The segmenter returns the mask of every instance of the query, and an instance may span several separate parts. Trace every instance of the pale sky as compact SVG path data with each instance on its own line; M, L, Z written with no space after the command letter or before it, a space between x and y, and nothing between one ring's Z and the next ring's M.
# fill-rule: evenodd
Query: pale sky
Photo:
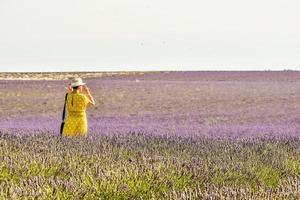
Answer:
M0 0L0 71L114 71L137 70L263 70L267 69L276 70L289 69L300 70L300 27L299 23L300 15L300 0L181 0Z

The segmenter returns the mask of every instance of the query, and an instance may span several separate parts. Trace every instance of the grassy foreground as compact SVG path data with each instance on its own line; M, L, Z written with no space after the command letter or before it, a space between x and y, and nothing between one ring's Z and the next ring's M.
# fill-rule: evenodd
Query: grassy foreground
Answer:
M32 135L14 133L8 134L0 133L0 199L14 198L63 199L200 199L221 199L226 198L251 199L300 199L300 138L250 138L246 139L188 138L183 138L176 136L165 136L130 133L122 135L101 135L85 138L60 138L48 133L30 134Z

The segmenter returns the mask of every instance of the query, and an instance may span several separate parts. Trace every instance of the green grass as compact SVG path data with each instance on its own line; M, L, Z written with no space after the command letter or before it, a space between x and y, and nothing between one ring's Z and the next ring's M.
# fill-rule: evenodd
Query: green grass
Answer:
M207 195L219 195L220 198L232 195L234 190L236 195L243 190L249 190L248 194L255 198L262 194L266 198L274 194L284 197L285 193L291 190L289 194L291 198L300 196L293 188L295 184L299 184L300 165L299 148L294 147L300 144L300 139L253 139L235 140L227 139L183 138L136 134L114 136L99 136L92 138L60 138L50 135L29 135L25 136L1 135L0 140L0 198L74 199L152 199L179 198L180 195L199 195L194 198L203 198ZM292 177L293 182L289 181Z

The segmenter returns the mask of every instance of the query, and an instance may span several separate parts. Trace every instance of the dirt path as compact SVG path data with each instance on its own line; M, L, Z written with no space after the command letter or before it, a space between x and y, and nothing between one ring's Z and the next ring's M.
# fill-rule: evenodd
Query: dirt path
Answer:
M113 77L116 76L116 77L131 76L143 75L147 72L33 72L35 73L29 72L3 72L1 73L0 74L0 80L65 80L69 79L73 77L77 77L77 76L85 79L88 78Z

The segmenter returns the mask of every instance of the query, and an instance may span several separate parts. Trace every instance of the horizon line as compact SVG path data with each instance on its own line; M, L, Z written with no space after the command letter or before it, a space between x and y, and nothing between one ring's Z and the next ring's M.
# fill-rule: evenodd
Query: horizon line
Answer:
M190 70L109 70L77 70L73 71L63 70L57 71L59 70L51 71L1 71L0 69L0 73L79 73L112 73L131 72L133 73L138 72L136 73L141 72L287 72L291 71L296 72L300 71L300 70L296 69L277 69L271 70L273 69L253 70L240 70L242 69L236 70L228 70L224 69L220 70L192 70L188 69Z

